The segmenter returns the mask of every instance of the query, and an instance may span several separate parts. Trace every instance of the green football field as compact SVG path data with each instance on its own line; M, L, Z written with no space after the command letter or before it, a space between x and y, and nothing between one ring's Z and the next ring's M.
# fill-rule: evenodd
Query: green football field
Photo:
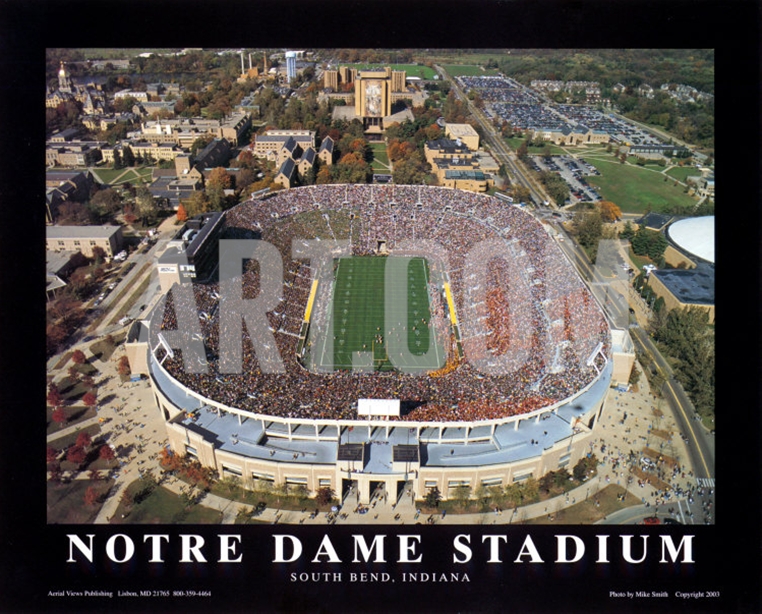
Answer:
M429 275L428 266L425 258L387 257L350 257L335 260L333 296L329 318L333 328L317 341L312 360L322 368L350 369L354 366L376 370L398 369L403 371L430 370L439 368L445 362L444 348L437 342L431 322L430 299L427 286Z

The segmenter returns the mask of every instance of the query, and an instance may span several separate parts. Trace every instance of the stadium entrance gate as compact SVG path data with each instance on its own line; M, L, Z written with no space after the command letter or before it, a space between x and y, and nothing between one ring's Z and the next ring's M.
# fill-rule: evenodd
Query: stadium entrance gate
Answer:
M360 497L360 493L357 480L353 480L344 478L342 480L341 492L342 494L342 503L359 503Z
M413 488L413 481L398 480L397 483L396 494L396 498L395 500L398 504L405 501L407 497L411 497L412 502Z
M379 481L371 480L369 484L370 490L370 498L371 502L375 499L381 501L385 501L388 496L386 488L386 481Z

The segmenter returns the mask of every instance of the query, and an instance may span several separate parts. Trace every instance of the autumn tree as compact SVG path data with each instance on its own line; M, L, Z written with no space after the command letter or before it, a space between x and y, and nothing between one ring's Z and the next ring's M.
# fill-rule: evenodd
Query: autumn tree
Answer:
M52 381L49 386L49 390L47 396L47 401L50 406L59 406L62 402L63 399L57 385Z
M602 217L600 211L595 210L591 211L581 211L575 214L574 219L574 223L579 242L584 247L589 249L596 246L602 235Z
M98 246L94 246L92 249L93 261L96 267L100 268L106 260L106 252L102 247Z
M86 453L83 447L77 445L73 445L67 450L66 455L66 460L80 467L85 461L86 457Z
M622 213L619 207L612 202L603 200L599 202L597 206L601 214L602 222L613 222L621 218Z
M92 442L91 436L85 431L81 431L78 435L76 441L76 445L85 449L89 448Z
M209 212L212 210L209 198L204 191L196 191L185 201L185 207L189 217L194 217L203 213Z
M131 372L131 370L128 357L125 355L119 359L117 369L119 374L123 376L128 376Z
M46 462L51 463L55 462L58 456L59 452L54 448L50 446L47 446L46 453Z
M54 410L51 415L52 420L61 426L66 423L68 419L65 410L61 406L57 406Z
M180 203L177 210L176 216L178 221L181 222L185 222L188 218L188 214L185 207L182 203Z
M223 190L232 188L232 176L228 173L224 167L216 167L210 171L209 175L206 180L206 188L218 188Z
M98 455L100 459L107 461L111 461L115 459L115 453L112 447L108 444L104 444L99 448Z
M82 398L82 401L86 406L91 407L95 405L97 401L96 395L92 391L88 391Z
M84 364L87 361L86 356L82 350L78 349L72 353L71 359L75 364L80 365Z

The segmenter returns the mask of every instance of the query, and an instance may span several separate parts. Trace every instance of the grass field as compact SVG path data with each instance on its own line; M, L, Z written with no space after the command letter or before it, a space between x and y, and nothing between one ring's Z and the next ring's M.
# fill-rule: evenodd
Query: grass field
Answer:
M405 370L426 370L438 368L444 361L444 350L436 341L432 326L427 284L429 275L427 263L424 258L380 257L354 257L337 259L335 268L331 317L333 328L323 339L317 341L313 359L320 368L350 369L358 359L356 352L365 354L360 360L362 367L384 370L396 367ZM387 287L385 280L388 273L400 281ZM406 294L407 319L402 323L402 314Z
M389 161L386 149L386 143L370 143L374 158L371 166L372 166L374 172L385 173L389 173L390 171Z
M152 169L147 167L141 168L130 168L116 169L103 168L93 169L93 173L99 182L108 185L117 185L126 182L146 182L150 183L152 174Z
M602 198L616 203L624 213L644 213L649 209L657 213L676 205L683 206L695 205L696 200L684 192L684 186L679 184L676 186L671 178L665 181L666 176L661 172L628 164L624 165L616 161L612 157L610 161L600 158L585 157L592 164L600 171L601 175L588 177L589 184L600 190Z
M448 64L441 67L450 75L454 77L457 76L495 76L499 74L498 69L488 69L475 65L456 65Z

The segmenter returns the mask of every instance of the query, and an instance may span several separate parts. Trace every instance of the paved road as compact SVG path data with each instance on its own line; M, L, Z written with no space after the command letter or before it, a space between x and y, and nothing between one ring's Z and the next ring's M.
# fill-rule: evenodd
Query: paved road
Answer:
M672 368L656 347L645 330L637 324L623 324L629 321L629 308L632 307L639 322L646 326L648 315L642 302L630 295L629 290L627 295L622 294L620 303L608 302L605 309L611 323L619 328L628 328L638 353L649 357L658 373L663 377L664 383L660 391L674 414L680 431L688 438L690 463L699 478L713 478L715 469L714 438L695 417L696 413L695 408L680 384L675 378ZM573 241L565 241L559 246L575 266L584 280L593 285L608 283L593 266L581 248ZM596 288L592 287L593 292L597 297Z

